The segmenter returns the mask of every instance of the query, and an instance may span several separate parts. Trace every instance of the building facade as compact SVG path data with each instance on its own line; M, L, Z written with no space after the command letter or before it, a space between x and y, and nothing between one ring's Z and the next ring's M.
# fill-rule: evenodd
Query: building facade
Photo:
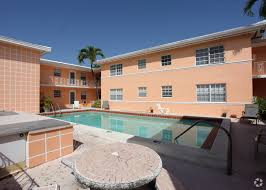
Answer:
M51 51L51 48L30 43L16 40L0 36L0 110L18 111L38 113L39 112L40 98L40 59L43 54Z
M264 48L263 35L266 22L263 21L249 26L241 27L207 35L141 50L108 58L98 61L101 66L102 101L107 100L110 102L110 109L114 110L148 112L152 110L156 113L160 113L158 107L167 108L171 114L190 115L197 115L220 116L224 114L228 116L241 116L245 104L252 103L253 96L265 96L264 59L265 53ZM258 69L258 63L261 63Z
M55 106L59 105L60 108L72 108L74 101L79 101L81 105L88 107L92 106L91 105L92 101L96 100L96 90L95 77L100 78L100 71L95 70L94 72L95 76L92 75L90 68L83 66L71 64L55 61L50 60L42 59L40 68L40 94L41 98L47 97L51 98L54 105ZM100 82L98 82L97 85L100 93Z
M56 109L71 108L74 101L79 101L82 106L90 106L92 101L96 100L96 90L95 77L100 79L100 70L94 70L95 76L94 78L89 67L50 60L41 59L42 55L51 51L50 47L43 46L0 36L0 110L11 111L19 111L24 112L39 113L42 109L39 104L44 97L50 97ZM97 84L100 92L100 80Z

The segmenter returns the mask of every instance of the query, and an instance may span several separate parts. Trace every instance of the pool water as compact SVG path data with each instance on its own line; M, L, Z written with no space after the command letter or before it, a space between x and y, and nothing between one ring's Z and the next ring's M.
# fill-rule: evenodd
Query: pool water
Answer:
M123 114L118 114L102 112L78 112L80 113L64 114L61 116L56 116L55 118L67 121L85 125L89 127L94 127L129 134L141 137L148 138L169 143L174 143L174 138L177 136L194 123L196 121L186 119L186 120L158 118L153 117L135 116ZM213 127L207 124L200 125L193 128L178 139L178 144L186 145L196 147L201 147L210 133Z

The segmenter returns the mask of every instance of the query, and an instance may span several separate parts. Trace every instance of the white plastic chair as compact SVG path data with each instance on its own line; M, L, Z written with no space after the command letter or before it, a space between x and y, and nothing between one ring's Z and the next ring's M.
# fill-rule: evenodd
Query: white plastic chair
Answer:
M160 104L156 104L156 105L158 109L161 114L168 114L169 113L169 109L167 108L162 108Z
M79 101L74 101L73 108L74 109L79 109L80 107Z

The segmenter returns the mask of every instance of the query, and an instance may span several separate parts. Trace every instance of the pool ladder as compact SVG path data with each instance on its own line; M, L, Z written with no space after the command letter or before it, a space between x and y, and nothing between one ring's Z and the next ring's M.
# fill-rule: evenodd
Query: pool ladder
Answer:
M187 132L198 124L200 123L204 123L209 124L215 127L215 128L222 129L225 133L226 134L228 139L227 156L227 166L226 171L227 175L232 175L232 138L230 132L226 129L220 125L204 120L199 120L194 123L188 128L176 137L175 136L174 142L177 143L179 142L177 140Z
M58 103L56 103L58 109L56 111L53 105L52 103L51 106L51 107L54 114L55 117L58 111L60 114L59 116L61 117L62 116L62 112L60 107Z

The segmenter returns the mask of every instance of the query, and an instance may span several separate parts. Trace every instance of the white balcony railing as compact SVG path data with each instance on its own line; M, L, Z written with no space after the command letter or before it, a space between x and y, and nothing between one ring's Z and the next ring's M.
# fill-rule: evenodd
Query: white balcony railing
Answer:
M266 75L266 61L254 61L252 66L253 68L252 67L253 76L255 76Z
M50 79L41 81L41 84L44 85L54 86L77 87L95 88L95 82L93 81L84 80L76 79L72 79L60 77L56 77L52 76L51 77L47 77ZM100 87L100 83L99 82L98 87Z

